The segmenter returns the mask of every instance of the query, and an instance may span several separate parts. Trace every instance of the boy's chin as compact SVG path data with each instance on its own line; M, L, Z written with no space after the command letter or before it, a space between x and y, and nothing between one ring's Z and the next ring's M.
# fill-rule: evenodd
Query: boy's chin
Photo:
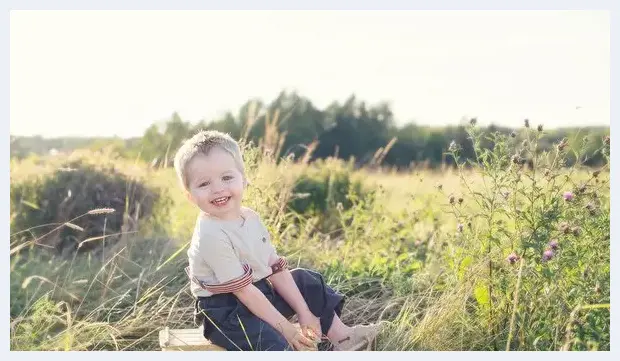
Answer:
M236 204L227 204L226 206L222 207L215 207L211 205L211 206L206 209L206 213L210 214L219 218L228 218L235 214L239 214L241 213L241 209L240 205Z

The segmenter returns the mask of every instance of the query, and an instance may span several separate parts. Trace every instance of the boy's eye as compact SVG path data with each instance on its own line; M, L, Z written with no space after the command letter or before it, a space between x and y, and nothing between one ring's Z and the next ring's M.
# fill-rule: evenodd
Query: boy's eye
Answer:
M225 176L224 175L223 180L227 181L233 179L233 177L231 176Z
M209 184L209 182L203 182L198 186L201 187L208 186Z

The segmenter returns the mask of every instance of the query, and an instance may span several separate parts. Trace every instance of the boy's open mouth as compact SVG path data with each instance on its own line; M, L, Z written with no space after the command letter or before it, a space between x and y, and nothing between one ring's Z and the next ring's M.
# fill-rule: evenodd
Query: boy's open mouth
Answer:
M211 201L211 203L217 206L221 206L226 204L230 199L231 197L227 196L229 197L223 197L217 198Z

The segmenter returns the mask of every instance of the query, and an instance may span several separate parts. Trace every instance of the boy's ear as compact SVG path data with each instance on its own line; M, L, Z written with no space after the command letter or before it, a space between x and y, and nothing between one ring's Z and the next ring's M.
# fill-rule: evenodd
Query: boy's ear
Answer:
M183 191L185 192L185 195L190 202L193 202L193 198L191 194L188 190Z

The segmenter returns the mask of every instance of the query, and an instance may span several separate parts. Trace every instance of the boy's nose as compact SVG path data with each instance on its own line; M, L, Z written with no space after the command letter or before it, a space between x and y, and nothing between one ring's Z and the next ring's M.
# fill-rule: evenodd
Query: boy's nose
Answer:
M218 193L222 192L224 188L222 183L220 182L215 182L213 185L213 193Z

